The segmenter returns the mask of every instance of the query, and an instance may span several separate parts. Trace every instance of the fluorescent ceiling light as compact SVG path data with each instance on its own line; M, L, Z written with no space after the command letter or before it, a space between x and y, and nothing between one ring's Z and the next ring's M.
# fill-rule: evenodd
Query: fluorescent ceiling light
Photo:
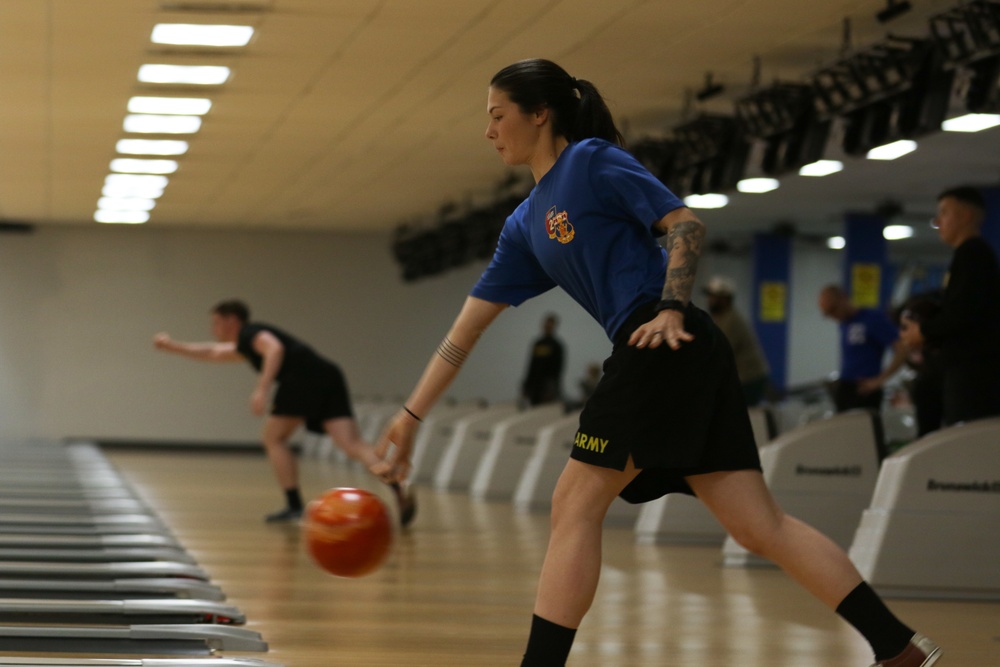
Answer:
M887 225L883 230L883 237L887 240L898 240L912 237L914 234L914 229L908 225Z
M123 125L124 131L135 133L170 134L191 134L197 132L201 126L201 118L197 116L180 116L164 115L132 114L126 116Z
M151 210L155 207L156 203L155 199L150 198L132 197L114 197L104 196L99 199L97 205L98 209L105 210L134 211L147 211Z
M107 223L140 224L149 221L149 213L144 211L123 211L98 209L93 216L96 222Z
M944 121L941 126L943 130L953 132L977 132L1000 125L1000 114L982 114L972 113Z
M840 236L834 236L827 239L826 243L827 247L831 249L838 250L842 249L846 247L846 241L844 237Z
M121 154L140 155L181 155L187 152L189 146L188 142L181 140L161 140L139 139L120 139L116 145L116 151Z
M799 175L813 177L820 177L829 175L843 170L843 163L836 160L821 160L805 165L799 170Z
M155 188L165 188L168 183L168 178L162 175L130 174L109 174L105 179L105 184L110 185Z
M871 149L867 154L867 159L878 160L893 160L912 152L917 149L917 143L910 140L901 140Z
M209 111L212 105L212 100L205 98L185 98L136 96L130 99L127 106L128 111L132 113L190 115L204 115Z
M686 206L690 208L707 209L722 208L728 204L728 197L723 194L709 193L707 194L697 194L689 195L683 199Z
M164 189L160 187L146 186L137 186L110 184L103 185L101 192L103 196L113 198L157 198L163 195Z
M254 28L249 26L233 25L170 24L156 24L153 29L151 37L151 42L161 44L206 46L225 47L239 47L247 45L254 32Z
M773 178L749 178L741 180L737 184L737 188L739 192L746 193L764 193L772 191L778 188L780 184L778 180Z
M145 64L139 67L138 80L145 83L217 85L227 82L231 71L229 67L222 66L189 66L158 64Z
M149 174L170 174L175 172L178 167L178 162L173 160L159 159L117 158L111 161L110 166L111 171L122 173Z

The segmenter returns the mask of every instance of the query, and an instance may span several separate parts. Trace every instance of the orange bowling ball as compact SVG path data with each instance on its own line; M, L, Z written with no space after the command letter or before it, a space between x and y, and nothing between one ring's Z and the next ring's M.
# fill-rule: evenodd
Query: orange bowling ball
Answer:
M332 574L343 577L358 577L371 573L383 563L389 553L393 536L390 514L384 504L375 494L357 488L335 488L327 491L307 505L304 523L304 537L308 551L316 563L323 569Z

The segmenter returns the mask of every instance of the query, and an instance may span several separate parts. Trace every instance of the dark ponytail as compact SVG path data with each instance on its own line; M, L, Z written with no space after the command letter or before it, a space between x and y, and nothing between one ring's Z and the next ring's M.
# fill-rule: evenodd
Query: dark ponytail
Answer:
M557 64L543 59L531 59L517 62L502 69L491 79L490 86L503 91L523 112L528 113L547 107L553 118L553 133L572 142L594 137L624 146L624 141L603 98L595 86L588 81L575 79Z

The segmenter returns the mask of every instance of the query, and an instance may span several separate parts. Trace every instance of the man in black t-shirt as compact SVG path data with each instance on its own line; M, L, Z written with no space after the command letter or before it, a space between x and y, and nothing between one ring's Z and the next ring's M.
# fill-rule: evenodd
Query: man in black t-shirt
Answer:
M534 341L532 345L528 369L522 385L522 396L529 405L534 406L558 401L561 397L561 380L564 363L564 351L562 343L554 336L558 323L558 318L553 314L548 314L543 322L543 335Z
M940 347L943 361L943 401L944 421L946 425L987 417L1000 415L1000 266L993 248L980 234L980 228L985 216L985 203L981 193L973 187L957 187L945 191L938 198L938 208L935 220L942 241L955 249L949 269L941 308L937 316L920 324L920 335L931 344Z
M262 441L279 483L285 492L287 507L267 517L268 522L296 520L302 516L303 503L299 489L297 462L288 445L289 438L303 423L310 432L329 435L333 442L351 458L370 466L379 461L371 445L362 439L352 411L346 382L338 366L315 352L311 347L278 328L267 324L249 322L249 308L241 300L222 301L211 310L211 332L216 342L188 343L173 340L163 332L153 339L156 348L198 360L224 362L247 361L259 372L258 381L250 399L251 412L259 417L265 414L272 389L276 384L270 412L264 423ZM415 512L414 498L397 484L391 484L399 506L401 524L408 525Z

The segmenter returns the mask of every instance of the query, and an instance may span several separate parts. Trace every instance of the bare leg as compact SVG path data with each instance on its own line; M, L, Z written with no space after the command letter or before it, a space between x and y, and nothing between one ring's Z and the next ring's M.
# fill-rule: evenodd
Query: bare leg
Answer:
M297 463L293 454L288 446L288 441L297 428L302 424L303 419L296 417L270 415L265 421L263 429L262 440L269 460L279 483L284 490L296 489L298 485L298 474Z
M356 421L351 417L344 417L324 421L324 428L336 445L347 454L350 458L361 462L369 469L379 461L373 446L361 437ZM416 502L412 490L407 491L398 483L389 484L395 497L399 511L399 518L401 525L405 527L413 521L416 513Z
M593 466L570 459L560 477L553 495L550 539L540 577L534 612L539 617L568 628L577 628L592 603L597 587L601 563L602 523L608 508L620 491L639 473L630 460L625 472Z
M759 471L745 470L712 473L688 477L687 481L698 496L737 542L752 552L767 558L779 566L797 582L832 609L836 609L839 603L862 581L862 577L841 548L824 535L810 526L784 513L770 494Z
M371 444L362 439L356 420L351 417L343 417L328 420L323 423L324 429L336 445L351 458L362 463L368 468L375 464L379 461Z

